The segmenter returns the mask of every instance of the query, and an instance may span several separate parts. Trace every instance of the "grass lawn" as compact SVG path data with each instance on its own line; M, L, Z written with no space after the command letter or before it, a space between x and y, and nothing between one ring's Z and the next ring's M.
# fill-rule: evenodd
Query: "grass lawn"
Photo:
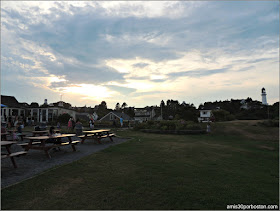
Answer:
M213 133L209 135L172 135L150 134L132 131L117 131L117 135L133 138L125 143L111 147L70 164L49 170L38 176L2 190L2 209L11 209L15 210L24 209L46 210L51 209L59 210L114 209L154 209L158 210L167 209L226 209L227 204L279 204L279 144L278 140L279 128L264 128L247 122L216 123L212 127Z

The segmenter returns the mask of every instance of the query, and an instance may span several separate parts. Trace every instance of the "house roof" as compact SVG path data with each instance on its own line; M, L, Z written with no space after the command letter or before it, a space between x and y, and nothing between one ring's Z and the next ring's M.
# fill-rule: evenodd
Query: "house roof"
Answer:
M14 96L9 96L1 95L1 103L9 107L19 108L24 107L25 107L25 105L21 103L18 102Z
M101 121L103 119L111 113L115 115L115 116L119 118L122 117L124 121L125 120L133 120L133 118L132 118L128 115L124 113L121 112L111 111L110 112L105 115L105 116L100 119Z
M140 117L151 117L151 115L135 115L135 118Z
M134 108L135 111L138 111L136 110L141 111L150 111L154 109L154 107L146 107L144 108Z
M214 109L208 109L202 108L204 109L198 109L201 111L212 111Z

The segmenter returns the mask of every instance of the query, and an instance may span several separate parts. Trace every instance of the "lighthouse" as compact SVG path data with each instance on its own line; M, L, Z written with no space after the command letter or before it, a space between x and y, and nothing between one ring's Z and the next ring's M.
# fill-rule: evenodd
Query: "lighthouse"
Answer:
M266 93L265 88L262 88L262 94L261 92L262 99L262 103L263 105L267 105Z

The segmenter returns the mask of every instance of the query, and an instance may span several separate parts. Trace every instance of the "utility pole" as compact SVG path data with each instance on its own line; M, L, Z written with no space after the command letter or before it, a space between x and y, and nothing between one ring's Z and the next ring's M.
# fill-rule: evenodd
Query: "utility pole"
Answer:
M162 103L161 106L161 117L162 119L160 120L163 120L162 111Z

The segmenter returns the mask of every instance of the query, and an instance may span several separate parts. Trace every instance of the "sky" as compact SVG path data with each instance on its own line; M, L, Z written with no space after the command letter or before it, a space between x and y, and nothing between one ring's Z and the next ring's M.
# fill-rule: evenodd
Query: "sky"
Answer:
M37 102L42 105L45 98L50 103L62 100L76 106L95 106L105 100L109 108L114 108L116 104L126 102L128 106L143 107L149 105L160 105L161 100L171 99L193 104L197 107L202 103L209 101L252 98L261 101L261 88L265 87L269 105L279 101L279 1L93 1L76 2L72 1L1 1L1 94L15 96L19 102Z

